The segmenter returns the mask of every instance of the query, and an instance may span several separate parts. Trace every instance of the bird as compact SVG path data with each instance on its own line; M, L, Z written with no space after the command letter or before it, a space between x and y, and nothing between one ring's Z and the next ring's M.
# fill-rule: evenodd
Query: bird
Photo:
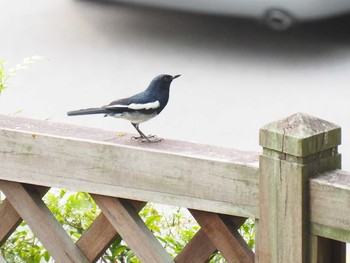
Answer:
M131 137L137 141L151 143L163 140L154 135L147 136L139 129L139 124L149 120L160 114L167 104L169 99L170 86L173 80L181 76L182 75L176 75L160 74L153 78L149 85L145 90L130 97L115 100L108 104L101 107L76 110L67 112L68 116L99 114L104 114L105 118L107 116L129 120L140 136Z

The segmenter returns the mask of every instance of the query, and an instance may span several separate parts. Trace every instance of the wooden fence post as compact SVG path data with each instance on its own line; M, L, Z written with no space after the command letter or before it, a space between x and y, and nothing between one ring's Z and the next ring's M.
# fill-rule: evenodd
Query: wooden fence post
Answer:
M303 263L314 262L312 254L315 254L315 248L311 240L319 238L310 236L309 221L309 183L309 178L325 171L340 168L341 164L341 158L336 149L341 140L341 131L339 126L305 114L299 113L279 121L264 126L260 131L260 144L263 148L263 152L260 157L259 194L260 209L258 234L257 263ZM344 261L331 261L335 263Z

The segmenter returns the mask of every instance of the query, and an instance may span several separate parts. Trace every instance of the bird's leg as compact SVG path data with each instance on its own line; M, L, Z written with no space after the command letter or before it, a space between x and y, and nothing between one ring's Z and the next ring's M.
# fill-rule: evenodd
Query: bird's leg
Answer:
M132 139L135 139L141 141L146 141L150 142L150 140L139 128L139 124L136 124L132 123L132 124L139 134L141 136L137 137L132 137Z
M141 136L137 137L133 137L131 138L137 140L141 142L146 142L150 143L162 141L162 139L157 137L158 136L153 135L147 136L139 129L139 124L132 123L132 124L139 134Z

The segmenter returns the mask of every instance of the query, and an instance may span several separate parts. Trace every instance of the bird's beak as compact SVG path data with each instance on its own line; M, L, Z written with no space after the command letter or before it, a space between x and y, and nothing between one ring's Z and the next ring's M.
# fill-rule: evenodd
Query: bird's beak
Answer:
M174 77L173 75L173 80L181 76L182 75L175 75Z

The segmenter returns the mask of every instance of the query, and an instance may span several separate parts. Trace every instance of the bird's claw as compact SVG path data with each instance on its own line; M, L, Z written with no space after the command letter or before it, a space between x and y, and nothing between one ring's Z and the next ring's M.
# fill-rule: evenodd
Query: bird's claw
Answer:
M144 137L142 136L134 136L130 139L135 140L139 141L137 142L148 143L154 143L162 141L163 139L158 137L155 135L149 135Z

